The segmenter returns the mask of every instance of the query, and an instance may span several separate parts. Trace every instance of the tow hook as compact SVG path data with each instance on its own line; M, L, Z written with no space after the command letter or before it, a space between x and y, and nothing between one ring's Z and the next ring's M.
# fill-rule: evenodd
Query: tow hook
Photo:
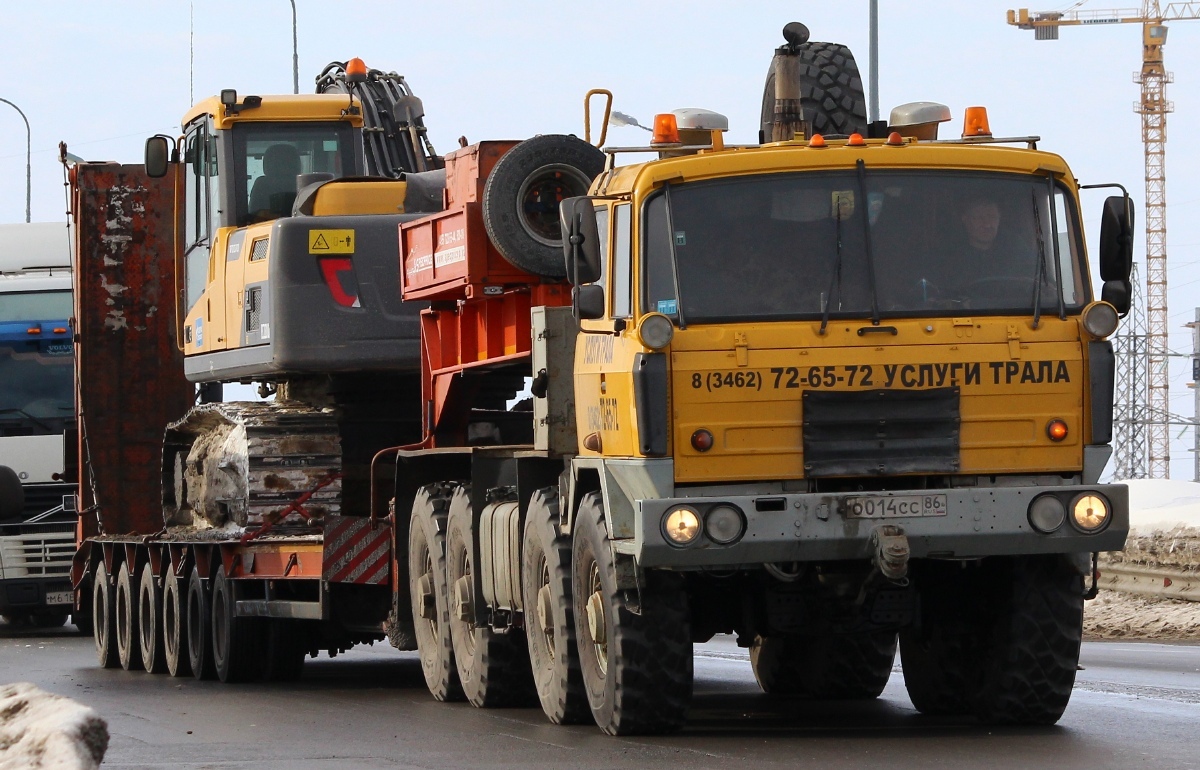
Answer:
M907 576L910 547L902 528L894 525L884 525L876 528L872 533L871 540L873 553L872 558L874 564L886 579L897 581L904 580Z

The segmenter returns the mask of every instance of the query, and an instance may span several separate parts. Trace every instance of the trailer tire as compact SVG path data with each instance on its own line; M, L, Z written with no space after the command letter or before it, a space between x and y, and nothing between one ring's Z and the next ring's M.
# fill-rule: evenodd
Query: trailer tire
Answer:
M889 680L896 652L897 640L895 632L876 631L841 635L757 637L750 650L750 658L755 677L764 692L776 695L793 695L815 700L867 700L879 697Z
M535 136L516 145L498 160L489 175L484 189L482 211L486 230L492 243L505 259L517 268L541 277L559 279L566 277L566 267L559 221L559 203L565 198L586 195L593 180L605 169L605 155L599 149L574 136L552 134Z
M582 673L593 717L602 731L610 735L661 734L679 730L685 725L692 695L693 659L687 594L682 574L658 570L647 570L640 594L640 612L634 612L624 592L617 589L612 549L604 518L602 499L597 491L585 495L574 518L572 561L572 592L574 597L576 630Z
M213 580L210 603L211 607L212 659L217 678L223 683L239 683L249 681L256 677L261 660L262 640L260 626L255 618L241 617L236 614L236 598L233 583L228 576L225 567L221 564Z
M307 637L299 622L271 618L266 625L262 655L262 677L264 681L285 682L295 681L301 678L307 652Z
M126 564L121 564L118 569L117 582L115 592L115 619L116 641L120 666L127 671L134 671L143 669L138 643L139 625L138 613L137 580L129 571Z
M550 487L534 492L528 505L522 548L522 585L527 647L536 690L544 713L553 724L574 724L586 722L590 714L588 699L581 672L571 591L571 538L559 531L559 496L557 488Z
M799 55L803 62L801 89L801 110L811 132L821 134L849 135L853 133L865 134L867 129L867 112L862 80L853 55L848 47L836 43L810 42L801 45ZM766 141L770 142L774 114L775 92L774 60L767 75L763 93L760 127Z
M467 701L477 708L488 708L531 705L534 691L523 633L511 626L506 633L498 633L488 626L477 626L474 617L474 578L476 571L473 555L472 509L469 484L457 484L451 496L447 525L447 584L450 595L450 628L458 677ZM499 533L497 537L507 537L507 533ZM504 569L504 565L497 565L497 569Z
M93 574L92 583L92 614L94 621L94 639L99 665L105 668L117 668L120 664L116 642L116 623L113 608L113 590L105 564L101 560Z
M209 590L200 574L198 565L193 565L187 584L186 617L186 630L189 664L193 677L198 680L210 680L216 678L216 670L214 665L210 622L211 618Z
M139 623L138 628L138 646L143 666L148 673L163 674L166 670L162 621L162 590L158 587L151 564L148 560L142 570L138 586L137 598Z
M444 702L462 700L464 696L457 672L449 622L449 595L446 583L445 524L452 486L444 484L432 484L419 489L414 500L409 530L409 586L419 655L426 684L435 699Z
M1082 635L1084 600L1083 578L1062 557L1051 555L1008 558L995 561L996 574L990 582L997 590L993 599L992 622L982 648L988 652L982 660L980 683L974 691L971 705L979 720L991 724L1053 725L1060 719L1070 699L1077 671Z
M186 593L186 586L175 572L175 565L168 565L164 581L163 592L162 623L164 644L163 648L166 670L172 677L186 677L191 675L190 656L188 645Z

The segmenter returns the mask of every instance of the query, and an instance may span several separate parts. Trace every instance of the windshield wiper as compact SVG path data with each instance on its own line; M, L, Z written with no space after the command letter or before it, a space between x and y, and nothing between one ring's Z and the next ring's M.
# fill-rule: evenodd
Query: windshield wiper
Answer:
M866 254L868 267L868 275L871 297L872 314L871 319L873 325L878 326L880 322L871 236L870 227L866 179L865 162L860 158L856 162L860 200L859 207L863 224L864 236L864 246Z
M676 313L679 329L686 329L680 287L675 232L673 224L673 208L671 200L671 185L668 181L664 186L664 195L666 223L668 231L668 239L676 304Z
M1033 329L1038 329L1040 324L1041 308L1041 290L1045 272L1045 240L1040 213L1039 203L1036 189L1031 190L1037 249L1035 275L1033 319Z
M833 293L836 286L840 300L841 288L842 254L842 232L840 210L840 202L839 208L835 213L835 262L824 304L821 323L818 334L822 336L826 333L831 307L833 303Z

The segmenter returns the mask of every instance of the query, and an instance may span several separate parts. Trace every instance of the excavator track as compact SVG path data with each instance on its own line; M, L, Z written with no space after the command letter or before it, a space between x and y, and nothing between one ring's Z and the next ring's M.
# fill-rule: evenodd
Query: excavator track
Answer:
M259 529L265 525L284 530L312 530L326 517L340 514L342 455L337 419L331 410L286 402L240 402L204 404L193 408L185 418L167 427L163 455L163 504L165 525L228 529L232 528ZM292 507L305 493L311 493L298 510Z

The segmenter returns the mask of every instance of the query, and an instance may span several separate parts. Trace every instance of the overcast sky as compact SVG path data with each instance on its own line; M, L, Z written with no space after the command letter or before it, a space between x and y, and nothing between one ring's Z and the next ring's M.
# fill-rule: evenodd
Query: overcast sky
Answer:
M654 113L680 107L705 107L729 116L731 142L755 141L763 80L783 24L796 19L810 26L813 39L846 43L854 50L865 78L868 58L868 0L817 3L753 2L500 2L413 3L361 0L351 3L297 0L301 91L312 91L314 78L327 62L359 55L371 67L399 71L423 100L432 143L444 153L464 134L471 140L527 137L536 133L582 133L582 95L591 87L606 87L615 93L615 108L648 122ZM178 132L180 118L192 101L231 87L241 94L292 92L291 7L286 0L206 0L194 3L193 77L189 79L189 3L185 0L43 0L34 4L7 1L0 64L9 77L0 94L24 110L32 129L32 214L34 221L64 220L66 207L56 144L66 140L71 152L90 160L140 161L146 135ZM946 103L957 117L942 135L958 133L965 106L986 105L995 135L1042 135L1041 148L1063 154L1081 183L1122 182L1137 200L1141 234L1144 181L1140 118L1132 110L1140 95L1132 74L1141 67L1140 29L1136 24L1064 28L1059 41L1042 41L1005 23L1006 3L880 0L880 105L884 118L893 105L922 99ZM1171 25L1165 60L1177 79L1167 92L1177 109L1168 119L1168 247L1171 348L1189 354L1193 344L1186 328L1200 302L1200 174L1200 22L1175 22ZM25 127L16 111L0 103L0 222L23 222L25 210ZM1189 418L1194 410L1190 359L1176 358L1171 367L1172 410ZM1172 477L1192 479L1191 431L1173 428ZM1085 193L1084 208L1093 250L1103 192ZM609 133L614 144L644 141L639 128L620 128ZM1111 8L1107 0L1092 0L1084 8ZM1144 237L1139 235L1137 259L1143 261ZM1056 10L1071 7L1064 3L1031 10Z

